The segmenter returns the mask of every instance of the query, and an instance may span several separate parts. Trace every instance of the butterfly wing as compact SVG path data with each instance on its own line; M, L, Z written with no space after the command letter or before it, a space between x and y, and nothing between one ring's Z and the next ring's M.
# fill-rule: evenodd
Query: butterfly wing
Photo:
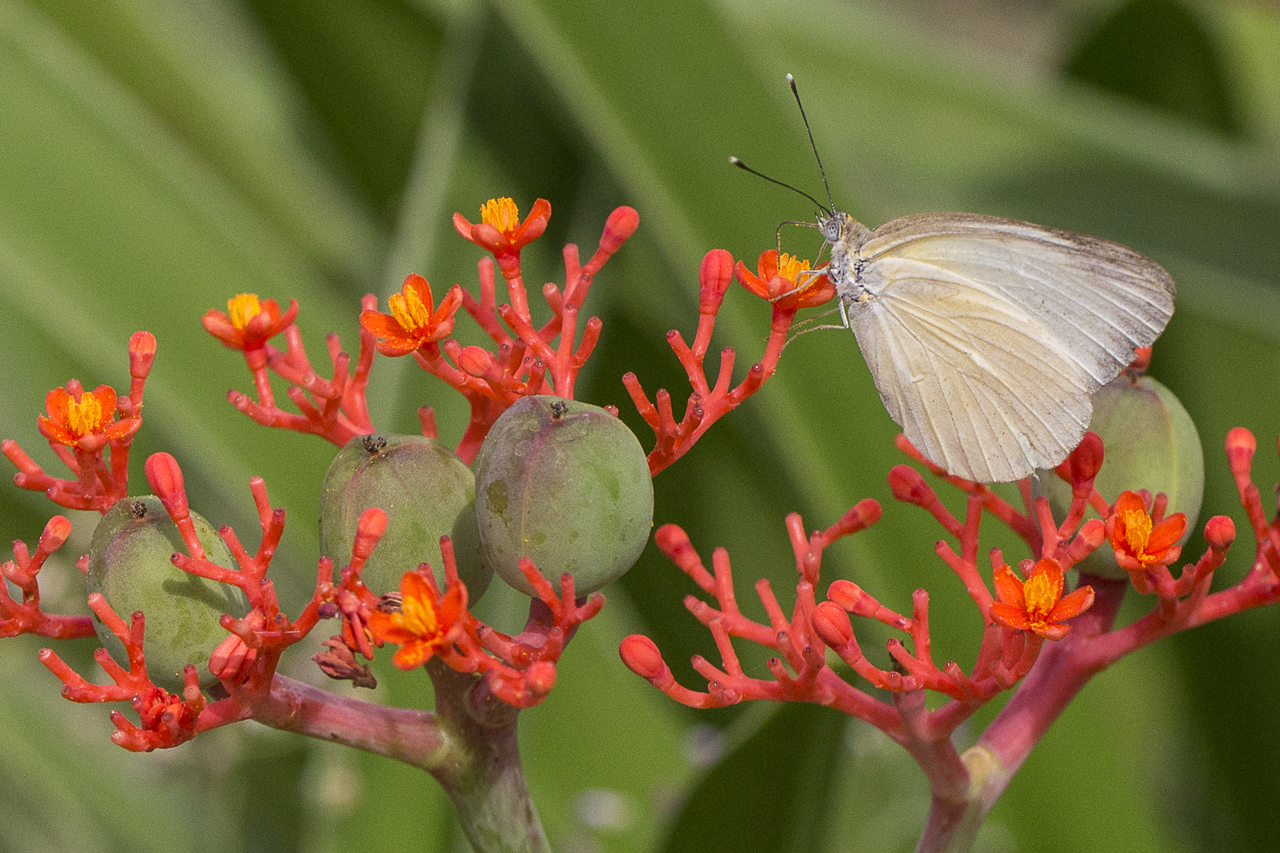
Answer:
M945 213L910 216L894 220L875 230L861 248L859 256L873 262L879 258L914 259L983 284L1037 318L1060 341L1067 356L1086 370L1099 388L1132 361L1134 348L1151 345L1172 317L1175 285L1165 270L1148 257L1114 242L1013 220L978 215Z
M1092 416L1090 393L1116 376L1133 359L1133 349L1153 342L1171 317L1174 285L1162 268L1142 255L1111 242L1004 219L964 214L928 214L895 220L874 231L855 253L861 297L847 303L849 319L885 406L913 444L930 459L958 476L982 482L1010 481L1058 463L1077 445Z

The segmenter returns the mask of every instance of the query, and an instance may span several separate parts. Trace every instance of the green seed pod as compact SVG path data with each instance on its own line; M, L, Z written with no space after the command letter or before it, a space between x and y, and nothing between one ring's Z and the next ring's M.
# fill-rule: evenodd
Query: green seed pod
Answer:
M1204 487L1204 466L1203 453L1196 427L1177 397L1162 384L1146 375L1134 380L1122 375L1094 393L1091 429L1102 438L1105 449L1104 461L1094 485L1107 501L1114 501L1121 492L1147 490L1153 494L1164 493L1169 497L1166 517L1181 511L1188 517L1187 538L1194 529L1201 506ZM1033 492L1048 496L1056 518L1062 519L1071 504L1071 487L1051 472L1042 472ZM1115 563L1111 547L1105 544L1078 565L1081 570L1107 578L1125 578L1128 574ZM1090 509L1086 517L1097 517Z
M374 435L355 437L336 455L322 483L319 524L321 554L331 557L339 567L349 562L359 518L370 507L379 507L387 513L387 528L361 572L363 581L373 591L380 594L398 589L402 575L424 562L431 563L438 584L445 584L439 538L450 535L460 578L466 586L470 604L479 600L492 579L492 570L482 560L474 510L475 481L470 468L453 451L439 441L419 435Z
M159 498L149 495L121 499L100 520L91 539L86 585L88 593L100 593L127 625L133 612L141 610L145 616L144 651L148 675L155 684L173 693L180 693L184 685L182 671L186 664L195 665L200 672L200 685L207 689L219 681L206 670L209 656L230 634L218 624L223 613L243 618L250 608L241 589L186 573L171 563L171 554L188 552L179 532ZM226 567L235 567L234 559L211 525L196 513L190 515L208 560ZM120 665L127 667L127 654L122 642L95 616L94 621L98 639Z
M637 561L650 535L653 511L653 489L646 457L636 437L621 421L601 408L552 396L536 396L520 399L494 423L476 458L477 514L484 554L499 575L512 587L532 596L533 590L516 563L526 556L558 590L561 573L573 573L577 595L592 592L621 576Z

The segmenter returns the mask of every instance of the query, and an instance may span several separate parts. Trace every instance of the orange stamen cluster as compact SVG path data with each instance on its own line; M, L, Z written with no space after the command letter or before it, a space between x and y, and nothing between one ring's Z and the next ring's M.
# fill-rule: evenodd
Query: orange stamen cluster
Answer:
M227 303L228 309L226 313L211 308L202 319L203 327L229 348L248 352L262 349L270 339L292 325L298 310L297 302L292 300L289 309L283 312L275 299L262 299L252 293L241 293L230 298Z
M52 442L75 449L95 452L110 441L130 435L138 427L133 419L115 421L117 395L113 388L103 385L90 392L86 391L76 395L61 387L51 390L46 397L47 417L38 415L38 427L41 433Z
M1063 597L1065 585L1064 572L1055 559L1041 559L1033 565L1023 581L1006 564L995 570L994 580L998 601L991 604L990 615L997 623L1014 630L1029 631L1047 639L1057 640L1066 636L1071 627L1065 622L1091 607L1095 593L1090 586L1082 587Z
M481 208L481 223L473 224L459 213L455 213L453 220L454 227L462 237L493 254L505 279L518 274L520 250L544 232L551 213L551 206L545 199L538 199L527 217L521 222L517 206L511 198L490 199Z
M1159 509L1153 516L1141 495L1132 491L1126 491L1119 496L1113 508L1111 517L1107 523L1107 532L1114 550L1117 564L1128 572L1144 572L1156 566L1167 566L1179 558L1181 549L1178 543L1187 530L1187 520L1184 512L1162 519Z
M402 646L392 658L395 667L407 671L417 668L454 641L460 629L459 619L464 608L463 585L450 585L444 596L422 575L416 572L408 572L403 575L401 583L401 610L397 612L374 611L369 618L369 628L378 643L388 642Z
M767 250L758 259L757 274L751 273L741 261L736 266L737 278L743 286L756 295L773 302L777 309L793 313L800 309L824 304L834 296L834 287L826 276L810 269L810 263L784 253L780 257L776 250Z
M361 312L360 321L363 328L378 339L377 348L383 355L394 357L408 354L425 346L434 344L450 335L453 331L456 313L462 303L462 288L456 285L449 289L439 306L435 307L431 287L426 279L416 274L410 274L403 283L401 292L388 297L390 314L369 310Z

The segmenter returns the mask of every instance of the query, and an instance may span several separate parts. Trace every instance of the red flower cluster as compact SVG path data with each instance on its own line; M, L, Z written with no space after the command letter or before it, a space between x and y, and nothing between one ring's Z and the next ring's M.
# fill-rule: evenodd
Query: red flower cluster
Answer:
M117 396L113 388L103 385L91 392L83 391L77 394L65 388L53 388L46 396L47 417L38 416L38 429L48 440L81 451L96 452L109 442L126 438L136 432L142 422L136 417L120 420L115 420Z
M829 301L835 294L835 288L824 273L811 270L809 261L798 259L784 252L780 257L777 250L768 250L760 255L757 266L758 274L752 274L740 260L736 267L737 278L743 286L756 295L773 303L777 309L792 313L803 308L815 307Z
M378 339L377 350L384 355L392 357L405 355L428 345L435 344L453 332L455 314L462 303L462 290L457 284L450 288L438 309L434 307L431 287L424 277L412 273L405 280L400 293L388 298L390 315L370 310L363 311L360 316L361 326Z
M543 199L538 199L527 217L521 222L517 206L511 198L490 199L481 208L481 222L473 225L460 212L453 215L453 226L462 237L494 255L504 278L511 278L519 275L520 263L519 259L520 251L544 232L551 214L551 204Z

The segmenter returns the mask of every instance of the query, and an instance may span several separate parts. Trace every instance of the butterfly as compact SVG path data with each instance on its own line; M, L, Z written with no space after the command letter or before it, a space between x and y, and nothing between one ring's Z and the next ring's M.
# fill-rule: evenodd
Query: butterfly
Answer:
M820 210L816 223L831 254L824 272L835 288L845 326L852 330L886 410L918 451L949 473L976 482L1009 482L1057 465L1079 444L1092 418L1091 394L1133 362L1136 349L1152 345L1171 319L1176 288L1169 274L1152 259L1114 242L1015 220L967 213L927 213L898 218L872 230L835 208L828 188L828 206L731 158L732 164L807 196ZM813 138L792 75L786 75L813 145Z
M826 274L835 288L845 322L853 332L886 410L918 451L951 474L978 482L1011 482L1060 463L1078 445L1092 418L1091 394L1117 376L1135 357L1135 349L1153 344L1172 317L1176 288L1169 274L1153 260L1118 243L1014 220L966 213L930 213L901 217L872 230L834 208L817 221L831 252Z

